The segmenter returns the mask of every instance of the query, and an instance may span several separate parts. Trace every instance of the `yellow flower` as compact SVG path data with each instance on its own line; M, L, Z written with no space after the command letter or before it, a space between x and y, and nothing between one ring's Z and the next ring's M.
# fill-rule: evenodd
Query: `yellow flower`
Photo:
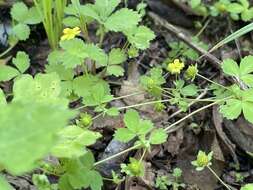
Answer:
M79 27L76 27L72 29L70 28L66 28L63 30L63 34L61 38L62 41L67 40L69 40L75 38L76 35L80 34L80 32L81 32Z
M173 63L169 63L167 67L167 70L172 74L180 74L181 70L184 68L184 64L182 61L181 63L179 59L175 59Z

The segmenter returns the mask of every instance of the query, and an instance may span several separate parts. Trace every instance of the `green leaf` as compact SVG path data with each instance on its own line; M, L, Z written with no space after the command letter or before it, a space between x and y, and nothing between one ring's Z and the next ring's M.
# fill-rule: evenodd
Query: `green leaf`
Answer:
M25 52L19 51L16 56L17 57L12 59L12 63L18 68L21 73L23 73L28 69L30 65L30 61L29 57Z
M166 132L165 133L164 129L157 129L153 131L152 130L150 137L149 141L150 141L151 144L161 144L167 141L168 136Z
M136 132L138 135L144 135L148 133L153 127L154 129L153 123L149 120L140 120L139 125L137 125Z
M238 118L242 111L243 102L239 100L235 99L231 99L227 100L225 105L220 106L220 111L223 115L225 117L228 119L234 119Z
M103 21L105 19L107 19L108 15L109 17L118 5L119 5L120 1L121 0L96 0L95 2L95 6L94 6L96 11L97 11L101 19L102 17Z
M1 64L0 64L0 81L8 81L14 78L19 75L18 69L17 71L15 68L5 65Z
M77 26L80 26L80 21L77 17L71 16L69 16L63 19L63 23L66 27L70 27L73 28Z
M126 61L127 57L124 51L119 48L114 48L116 49L112 49L109 54L109 58L108 63L110 65L117 65L122 63Z
M68 180L72 187L75 189L88 188L89 186L90 177L89 175L89 171L83 171L80 169L78 170L73 171L75 172L68 173L67 178L68 176Z
M49 74L37 74L34 79L29 75L23 75L18 79L15 82L13 88L14 99L12 100L15 102L22 102L26 103L35 102L42 104L57 105L66 108L68 107L68 100L60 97L61 89L61 84L60 86L61 81L56 73L51 73Z
M48 154L50 150L57 141L56 134L58 130L64 127L67 123L70 118L74 117L74 111L67 110L49 105L45 106L32 103L28 104L29 106L18 103L12 103L5 106L5 109L1 109L0 112L1 117L0 120L0 153L1 151L0 164L9 172L16 175L19 175L29 171L36 167L36 161L42 158Z
M132 132L136 132L138 130L136 130L138 126L140 119L140 117L137 111L130 109L129 111L128 109L124 116L124 122L128 129L132 131Z
M230 3L227 8L226 10L228 10L228 12L238 14L242 12L243 10L244 12L244 7L238 3Z
M93 44L85 44L85 52L86 52L88 56L86 56L92 60L97 61L95 62L102 66L106 66L107 64L107 59L108 59L106 54L102 49L97 46Z
M251 87L253 87L253 74L247 74L241 77L240 78L245 84Z
M110 116L118 116L119 115L119 111L118 108L114 107L111 108L106 111L106 115L107 114Z
M137 135L129 130L130 129L124 128L121 128L117 129L117 130L114 135L115 139L122 142L126 142L124 143L128 142L133 139L133 138Z
M154 32L147 27L145 26L138 26L140 27L131 28L131 30L128 30L124 31L124 33L128 38L129 42L137 48L143 50L149 48L150 42L152 40L156 37L155 36Z
M253 183L249 183L251 184L247 184L240 188L242 189L239 190L253 190Z
M235 61L231 59L227 59L223 61L222 66L223 72L227 74L228 75L234 76L238 76L240 75L240 71L239 67Z
M253 106L253 102L248 102L244 101L242 104L242 108L244 116L246 120L253 124L253 108L252 110Z
M113 66L108 66L107 69L107 74L109 75L113 75L117 77L125 75L124 74L124 70L121 66L115 65L111 65Z
M25 24L29 24L31 25L40 23L42 20L42 19L39 12L38 13L38 9L34 6L35 7L30 8L26 16L26 19L24 21Z
M26 3L20 2L16 3L15 3L11 9L11 15L13 19L17 21L22 23L23 22L27 19L28 7L24 4Z
M106 20L105 25L106 28L111 31L118 32L133 28L133 27L137 26L141 19L141 17L138 13L138 12L125 8L119 10L114 13ZM127 23L125 22L123 21L127 21Z
M246 10L247 9L249 8L249 1L247 0L239 0L239 1L243 6Z
M192 84L188 85L184 87L180 90L180 93L184 96L193 96L197 95L197 86L195 84Z
M63 53L59 55L59 59L63 64L66 68L74 68L78 65L81 65L84 61L84 59L88 57L88 55L86 51L86 47L83 41L75 38L75 39L63 41L60 42L61 49L62 47L64 51Z
M253 56L249 55L251 56L247 56L242 59L240 63L240 76L251 73L253 72Z
M74 189L71 185L68 179L68 175L65 174L61 176L58 183L59 190L74 190Z
M7 104L6 100L5 95L1 88L0 89L0 106L3 106Z
M249 8L251 9L247 9L242 12L241 15L242 20L246 22L251 20L253 17L253 8Z
M190 4L191 8L195 9L196 8L201 4L201 0L190 0Z
M29 26L25 24L20 23L16 25L12 28L12 29L14 36L16 36L18 39L19 40L23 41L28 39L30 34L30 30Z
M10 184L6 181L2 175L0 175L0 189L3 190L14 190L14 188L10 186Z
M69 126L58 132L59 140L56 145L55 145L51 151L52 154L57 157L62 158L66 158L79 157L85 154L86 152L85 147L94 144L99 137L101 137L102 136L98 133L87 130L85 130L79 127L75 126Z
M94 170L92 171L90 171L89 174L90 182L90 186L92 190L101 190L103 185L103 181L102 177L99 172L98 172Z

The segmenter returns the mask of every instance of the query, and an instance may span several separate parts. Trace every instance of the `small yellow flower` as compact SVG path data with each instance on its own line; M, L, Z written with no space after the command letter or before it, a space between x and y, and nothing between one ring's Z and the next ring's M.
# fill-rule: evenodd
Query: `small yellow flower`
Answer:
M62 41L67 40L69 40L75 38L75 36L81 33L80 28L78 27L76 27L72 29L70 28L66 28L63 30L63 34L61 38Z
M169 63L167 67L167 70L172 74L180 74L181 70L184 68L184 64L182 61L181 63L179 59L175 59L173 63Z

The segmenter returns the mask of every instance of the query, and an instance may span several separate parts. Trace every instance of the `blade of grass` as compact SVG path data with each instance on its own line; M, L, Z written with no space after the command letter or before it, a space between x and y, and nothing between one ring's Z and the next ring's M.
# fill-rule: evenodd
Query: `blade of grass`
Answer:
M233 33L218 43L212 48L209 50L209 54L210 53L224 45L236 39L249 32L253 30L253 23L251 23L247 25Z

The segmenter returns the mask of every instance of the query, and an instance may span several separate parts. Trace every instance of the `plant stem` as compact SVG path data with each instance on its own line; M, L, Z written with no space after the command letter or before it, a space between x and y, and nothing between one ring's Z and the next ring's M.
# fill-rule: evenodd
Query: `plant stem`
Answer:
M225 183L215 172L210 166L208 166L206 167L210 170L208 171L212 171L210 172L219 180L221 184L225 186L228 190L232 190L231 189L228 185L228 184Z
M112 102L114 100L116 100L121 99L129 97L136 95L139 95L145 93L143 92L137 92L130 94L126 95L113 98Z
M0 54L0 58L4 56L8 53L16 46L17 42L12 45L2 53Z
M135 149L139 148L141 145L142 144L137 144L129 148L118 153L104 159L97 162L95 162L93 166L96 166L103 163L107 161L115 158L119 156Z
M221 87L227 90L228 90L230 89L224 86L209 79L199 74L196 75L199 76L201 78L202 78L207 81L211 83Z
M132 108L140 106L148 105L157 103L168 102L171 100L169 99L164 99L166 100L161 100L146 102L142 103L133 105L126 106L118 108L120 110L125 109Z
M170 129L183 121L195 114L206 109L215 105L220 101L215 101L217 102L214 102L205 106L202 107L192 112L179 120L165 128L164 130L168 132L169 130Z

